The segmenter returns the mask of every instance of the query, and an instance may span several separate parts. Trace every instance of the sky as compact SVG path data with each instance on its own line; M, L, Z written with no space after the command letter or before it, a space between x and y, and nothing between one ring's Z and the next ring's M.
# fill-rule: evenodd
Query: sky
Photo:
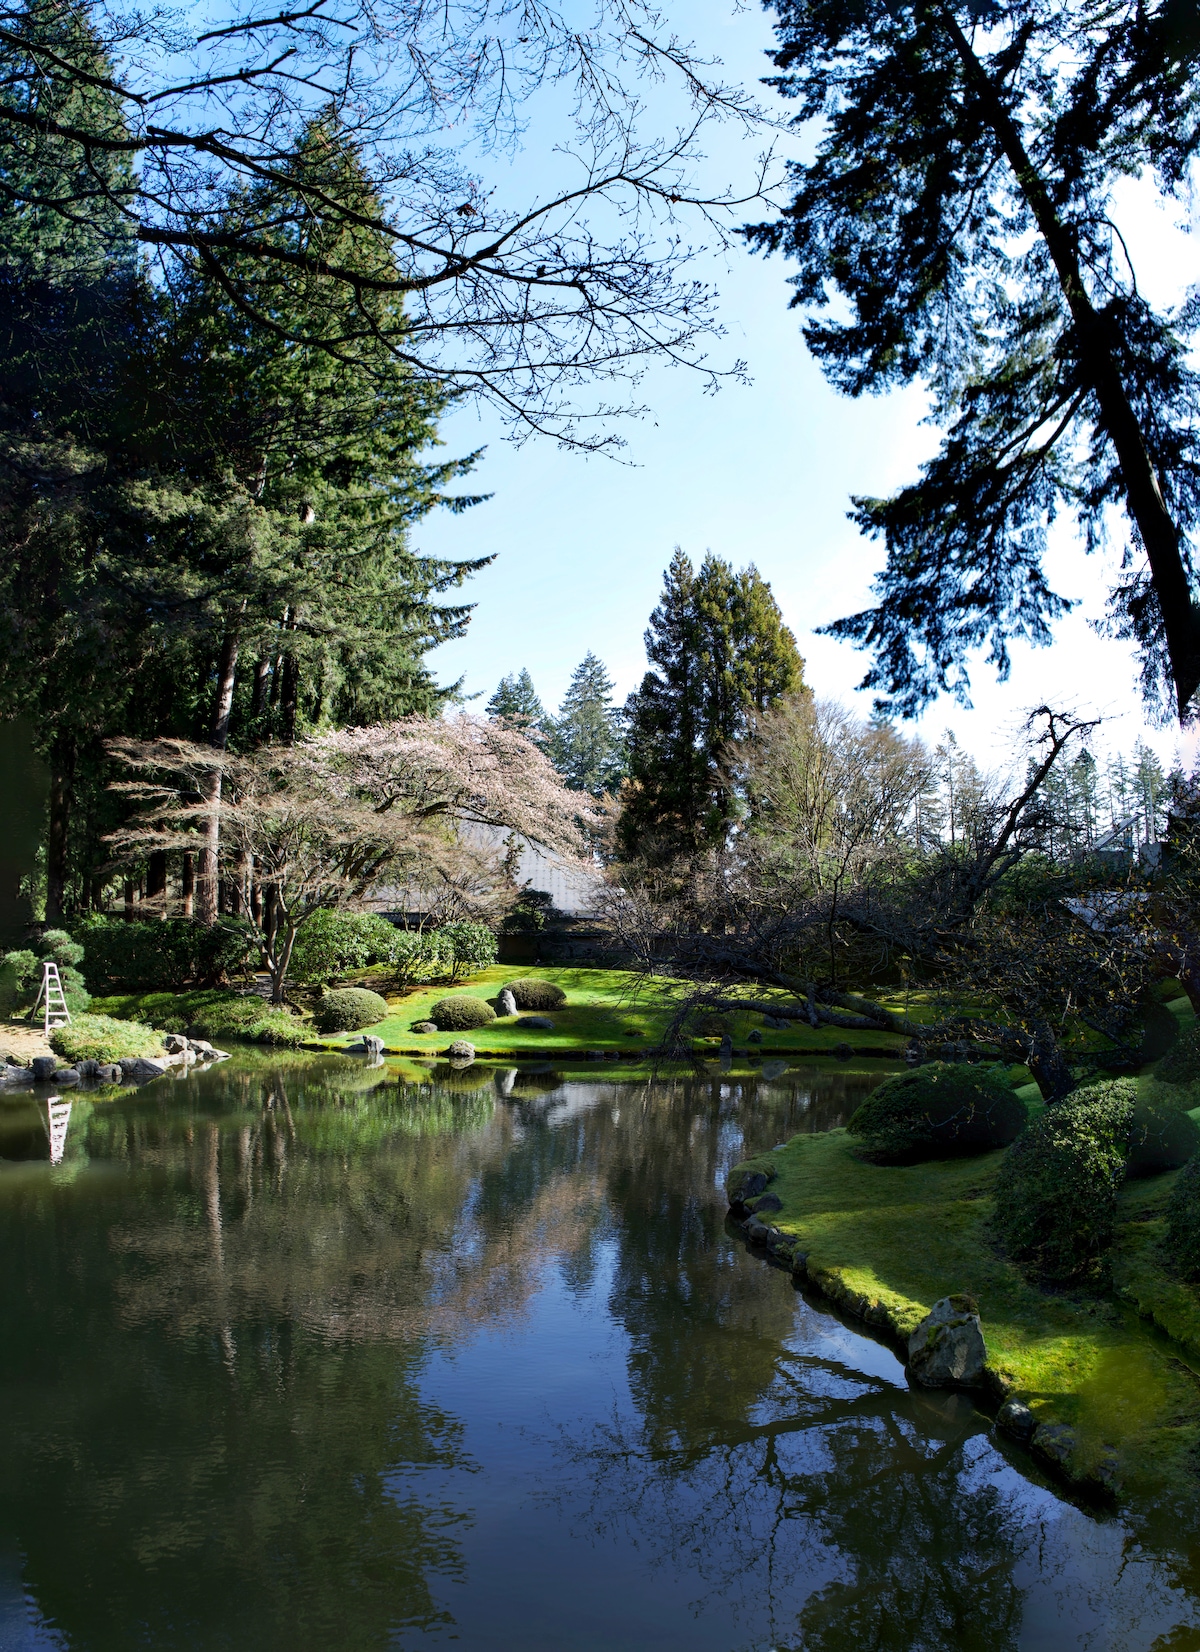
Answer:
M442 435L449 454L486 447L469 487L492 498L458 517L442 512L420 525L417 548L438 556L495 555L494 563L470 581L465 595L477 605L465 638L439 647L430 660L439 679L486 699L502 676L526 666L545 705L556 707L575 667L590 648L605 661L621 700L645 671L643 633L676 544L698 562L709 549L740 567L752 560L770 584L805 659L807 682L817 692L869 713L871 697L856 690L868 660L851 646L815 634L817 627L866 605L884 550L861 536L846 515L852 494L885 495L910 479L936 444L919 387L877 398L847 399L826 385L803 343L783 259L762 260L740 250L707 259L704 272L720 289L720 317L728 337L712 351L715 360L745 357L752 382L706 393L699 373L663 366L649 372L639 392L651 412L621 430L627 445L619 461L562 449L547 437L513 446L492 410L463 404L444 421ZM1049 649L1014 644L1011 676L1002 683L980 657L971 669L973 708L942 698L911 728L933 742L949 727L987 769L1004 768L1028 711L1045 700L1106 719L1093 749L1128 750L1142 737L1169 763L1176 757L1177 733L1146 726L1136 686L1136 663L1130 646L1096 635L1087 622L1102 617L1109 579L1102 559L1086 557L1067 528L1055 529L1047 565L1054 587L1079 604L1057 627ZM1122 217L1152 299L1172 299L1197 277L1197 242L1143 190L1129 186ZM688 25L700 46L723 57L728 73L751 83L764 72L769 20L760 10L703 0L688 9ZM548 188L553 175L546 134L533 127L501 187ZM748 177L759 145L728 129L708 146L711 176Z

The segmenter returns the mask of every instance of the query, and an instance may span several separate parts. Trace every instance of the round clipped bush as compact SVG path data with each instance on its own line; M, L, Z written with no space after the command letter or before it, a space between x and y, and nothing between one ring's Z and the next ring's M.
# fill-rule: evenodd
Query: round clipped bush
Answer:
M996 1184L994 1226L1006 1253L1031 1277L1065 1283L1094 1272L1114 1236L1117 1192L1123 1178L1136 1098L1135 1082L1125 1079L1089 1086L1048 1107L1025 1130L1005 1155Z
M1131 1177L1149 1176L1184 1166L1200 1149L1200 1129L1184 1110L1163 1103L1156 1098L1142 1095L1135 1101L1128 1143L1127 1175Z
M71 1064L85 1060L93 1060L106 1063L162 1054L162 1039L160 1033L141 1023L118 1019L99 1014L82 1014L75 1017L71 1024L52 1029L49 1040L52 1049Z
M554 1010L562 1007L566 1002L566 993L553 982L530 978L518 978L505 984L512 993L518 1009L539 1011Z
M489 1024L497 1018L491 1006L482 999L471 995L464 994L445 998L436 1002L429 1011L429 1016L439 1031L463 1031L477 1029Z
M1200 1080L1200 1022L1197 1023L1181 1033L1175 1042L1156 1064L1154 1071L1156 1077L1166 1083L1174 1085L1188 1085Z
M847 1131L861 1141L863 1154L881 1162L909 1162L936 1157L978 1153L1010 1144L1026 1125L1026 1108L1010 1087L986 1072L959 1064L931 1063L887 1079L865 1099L849 1120Z
M1162 1244L1163 1258L1171 1272L1181 1279L1194 1283L1200 1279L1200 1158L1192 1158L1185 1166L1176 1180L1167 1208L1166 1229Z
M386 1001L378 994L369 990L357 988L334 989L326 994L319 1001L314 1014L314 1021L319 1031L326 1033L361 1030L384 1020L388 1012Z

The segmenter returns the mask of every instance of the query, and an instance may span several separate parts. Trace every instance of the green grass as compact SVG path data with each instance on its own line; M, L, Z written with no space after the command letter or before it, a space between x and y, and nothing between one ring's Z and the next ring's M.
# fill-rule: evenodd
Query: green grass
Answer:
M939 1297L966 1290L978 1299L991 1370L1006 1388L1026 1400L1041 1421L1068 1422L1078 1434L1073 1471L1085 1479L1107 1451L1116 1451L1122 1486L1161 1489L1165 1480L1196 1494L1194 1455L1200 1448L1200 1385L1185 1359L1200 1356L1200 1297L1164 1276L1153 1254L1158 1223L1144 1220L1166 1197L1173 1175L1132 1183L1124 1191L1112 1289L1095 1295L1047 1292L1031 1284L996 1250L989 1231L993 1186L1003 1153L899 1167L874 1166L855 1157L852 1139L841 1130L797 1138L758 1161L777 1168L769 1189L783 1201L781 1210L762 1216L807 1252L807 1273L815 1287L859 1315L907 1336ZM1172 1344L1147 1321L1150 1315L1178 1344Z
M519 1029L516 1018L501 1019L466 1035L481 1055L558 1054L590 1050L619 1050L631 1055L658 1045L670 1021L676 985L662 981L639 990L637 980L627 972L607 969L497 965L456 985L425 986L389 998L390 1016L366 1031L383 1039L387 1048L412 1053L438 1053L454 1035L445 1033L419 1035L411 1031L412 1023L426 1018L430 1008L438 999L467 992L491 1000L509 980L531 977L555 982L567 993L567 1006L551 1013L554 1031ZM889 1050L900 1047L896 1035L870 1032L848 1033L840 1029L795 1024L783 1032L764 1028L757 1013L728 1018L733 1045L749 1048L748 1035L757 1028L764 1036L753 1048L767 1058L774 1051L793 1053L827 1053L843 1042ZM697 1050L718 1053L720 1038L695 1039ZM337 1048L362 1036L359 1032L321 1041Z

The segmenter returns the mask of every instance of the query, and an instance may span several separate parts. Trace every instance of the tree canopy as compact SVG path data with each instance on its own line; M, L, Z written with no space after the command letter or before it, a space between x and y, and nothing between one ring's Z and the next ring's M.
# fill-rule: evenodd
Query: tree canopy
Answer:
M907 716L947 689L966 699L969 654L983 646L1003 676L1014 636L1044 644L1072 600L1051 589L1043 564L1047 527L1060 510L1074 514L1094 550L1117 506L1127 517L1122 568L1112 592L1111 627L1140 644L1146 691L1187 717L1200 681L1200 642L1191 539L1200 516L1200 382L1189 356L1200 318L1195 296L1172 313L1154 307L1138 282L1138 248L1121 235L1116 190L1131 175L1166 197L1187 190L1200 137L1200 34L1195 9L1176 0L1021 0L1003 7L970 0L777 0L776 89L799 104L798 125L814 124L815 154L790 168L795 195L783 216L748 228L752 246L783 252L798 263L793 304L806 313L805 337L830 381L852 396L921 380L946 436L918 480L889 498L855 500L855 520L888 548L876 605L829 627L875 655L863 684Z
M752 564L737 574L729 563L709 552L698 572L683 551L677 548L665 576L663 593L644 638L650 669L625 705L629 779L617 832L622 854L662 857L722 842L738 807L722 764L727 746L749 734L754 716L803 684L803 662L768 585Z

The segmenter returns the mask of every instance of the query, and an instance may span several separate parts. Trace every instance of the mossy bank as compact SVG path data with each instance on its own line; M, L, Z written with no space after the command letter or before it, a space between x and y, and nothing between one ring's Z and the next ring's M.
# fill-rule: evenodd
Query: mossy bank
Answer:
M1093 1290L1047 1290L1029 1282L997 1249L991 1223L1002 1151L910 1165L867 1163L845 1129L796 1138L772 1152L734 1168L727 1183L734 1213L749 1238L792 1269L796 1280L887 1335L901 1348L937 1299L965 1290L977 1300L989 1357L981 1399L994 1405L1008 1399L1020 1400L1033 1413L1033 1448L1048 1467L1083 1488L1115 1495L1200 1491L1200 1293L1169 1278L1158 1262L1157 1243L1175 1172L1128 1183L1122 1191L1109 1283Z

